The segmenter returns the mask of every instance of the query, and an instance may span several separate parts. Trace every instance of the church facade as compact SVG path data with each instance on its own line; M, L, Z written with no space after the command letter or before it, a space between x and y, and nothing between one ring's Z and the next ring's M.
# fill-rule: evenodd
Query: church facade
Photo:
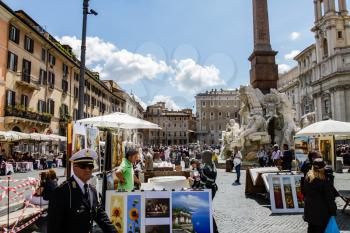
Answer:
M279 76L278 86L278 90L286 93L295 108L296 112L295 118L302 126L304 120L318 121L330 119L350 122L350 23L350 19L345 0L318 0L314 0L314 8L315 20L314 25L311 30L314 34L315 38L315 43L306 48L294 58L298 62L298 66Z

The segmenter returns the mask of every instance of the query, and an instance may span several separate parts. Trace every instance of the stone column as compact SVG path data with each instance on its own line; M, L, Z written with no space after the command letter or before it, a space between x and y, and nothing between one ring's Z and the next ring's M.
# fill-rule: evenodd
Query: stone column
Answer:
M319 19L320 21L321 15L320 3L319 0L314 0L314 7L315 21L316 23Z
M323 11L324 15L328 13L330 10L330 4L329 0L323 0L324 8L324 13Z
M341 14L346 14L348 13L346 4L346 0L338 0L339 12L340 10Z
M333 13L335 13L335 0L328 0L329 2L329 11Z

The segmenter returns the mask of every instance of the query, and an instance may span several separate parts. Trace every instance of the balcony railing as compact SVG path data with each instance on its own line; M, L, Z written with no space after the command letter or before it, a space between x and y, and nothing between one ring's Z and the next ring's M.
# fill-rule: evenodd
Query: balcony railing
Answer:
M35 77L29 74L21 72L19 72L18 74L17 72L16 84L29 89L32 90L39 90L40 88L38 84L38 79Z
M43 122L48 123L52 122L51 121L52 116L49 114L44 113L42 114L34 112L29 111L22 108L19 108L15 106L7 106L5 112L5 116L10 116L22 118L30 120Z
M30 83L31 79L30 74L22 73L22 79L21 79L23 82Z

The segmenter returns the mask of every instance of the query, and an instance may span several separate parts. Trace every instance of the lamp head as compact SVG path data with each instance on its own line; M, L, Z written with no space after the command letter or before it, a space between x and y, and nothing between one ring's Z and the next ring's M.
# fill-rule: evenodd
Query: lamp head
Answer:
M91 9L90 8L89 14L93 14L93 15L97 16L98 14L95 10Z

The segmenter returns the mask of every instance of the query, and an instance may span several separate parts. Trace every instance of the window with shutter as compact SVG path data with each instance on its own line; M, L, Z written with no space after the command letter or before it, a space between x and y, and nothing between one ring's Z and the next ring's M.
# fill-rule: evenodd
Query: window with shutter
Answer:
M47 72L45 70L41 69L40 68L39 79L39 84L42 85L46 85L47 83Z
M28 96L26 95L21 95L21 105L23 105L26 110L28 107L28 101L29 103L28 98Z
M23 58L22 73L22 81L24 81L30 83L31 67L31 62L24 59Z
M7 99L6 103L7 101L7 106L15 106L16 102L15 101L15 94L17 93L13 92L15 91L9 90L7 92Z
M49 99L47 105L47 112L51 114L52 115L54 115L54 106L55 102L51 99Z
M17 70L18 56L15 54L11 52L8 52L8 62L7 67L9 70L14 71L16 72Z
M10 25L9 35L9 39L14 42L18 44L19 44L20 32L20 30L14 26L12 25Z
M30 38L27 36L25 36L24 45L25 50L26 50L31 53L35 52L34 51L34 40Z
M63 63L63 69L62 67L63 77L67 77L68 75L68 66L67 65Z

